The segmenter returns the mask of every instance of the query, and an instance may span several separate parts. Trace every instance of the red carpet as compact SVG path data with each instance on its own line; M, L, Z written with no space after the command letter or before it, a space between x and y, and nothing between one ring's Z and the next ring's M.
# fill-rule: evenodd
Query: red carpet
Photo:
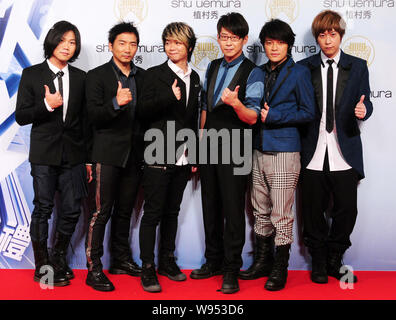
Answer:
M86 270L74 270L76 278L71 281L71 285L57 288L44 290L40 288L39 284L33 281L33 270L11 270L1 269L0 274L1 289L0 294L0 300L363 300L396 300L396 272L382 272L364 271L356 272L359 281L355 284L353 289L341 289L338 281L329 277L329 283L322 285L311 283L308 271L290 271L286 288L278 292L269 292L263 288L266 278L248 281L240 280L240 292L230 295L215 291L221 287L222 277L218 276L204 280L193 280L189 278L184 282L175 282L159 275L159 279L163 292L152 294L145 292L141 287L139 278L125 275L109 275L117 290L111 292L98 292L85 284ZM185 271L188 275L191 271Z

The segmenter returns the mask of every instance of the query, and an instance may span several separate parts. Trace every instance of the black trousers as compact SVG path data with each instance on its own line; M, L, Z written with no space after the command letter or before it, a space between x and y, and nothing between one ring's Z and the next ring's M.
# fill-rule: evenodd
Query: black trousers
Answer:
M33 198L34 209L31 217L30 234L32 241L43 241L48 239L48 232L49 226L48 221L51 217L54 205L54 198L57 190L60 196L60 209L58 213L55 230L61 234L71 236L73 233L81 212L80 210L81 200L86 194L86 172L85 165L81 164L72 167L67 165L53 166L31 164L31 173L33 180L34 200Z
M178 223L178 217L183 196L184 191L190 175L191 169L190 165L181 166L171 165L166 166L146 166L144 170L143 184L144 192L144 213L141 221L139 234L140 248L140 256L143 263L154 263L154 253L156 238L156 228L160 223L160 234L159 257L173 255L175 249L175 245Z
M110 252L112 261L128 261L132 259L132 254L129 242L130 226L131 218L136 199L141 181L142 171L140 163L129 160L125 168L110 165L96 164L96 210L90 219L89 227L86 240L86 245L87 265L89 270L100 271L103 267L101 260L103 253L103 244L107 222L112 218L111 226L110 247Z
M205 233L205 253L206 261L215 264L224 264L224 271L238 271L242 265L242 251L245 240L245 200L248 175L234 175L234 166L223 164L208 164L200 166L201 186L204 227Z
M351 246L350 237L356 221L357 215L357 185L359 180L358 173L353 169L341 171L329 171L328 165L325 165L324 171L315 171L306 169L302 171L301 176L302 207L303 227L303 234L304 244L309 248L315 249L327 246L331 250L343 253ZM325 214L329 209L332 200L333 205L330 214L331 221L329 222Z

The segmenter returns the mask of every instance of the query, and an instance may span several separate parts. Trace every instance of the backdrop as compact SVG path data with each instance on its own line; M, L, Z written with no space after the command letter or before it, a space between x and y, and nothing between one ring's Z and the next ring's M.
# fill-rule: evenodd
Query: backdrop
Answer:
M197 45L192 58L192 66L200 75L203 82L206 65L212 60L222 55L216 40L216 22L221 15L231 11L241 12L249 23L250 28L248 45L244 49L245 54L257 64L266 63L266 58L263 49L258 40L258 35L263 24L271 18L279 18L289 23L297 36L292 52L296 61L318 52L318 48L310 32L310 25L315 15L326 8L340 12L347 22L347 29L342 45L343 51L366 59L370 70L371 98L374 105L374 113L367 123L361 124L366 178L358 185L358 218L352 237L353 245L344 258L344 262L359 270L396 270L396 231L396 201L394 184L396 173L394 166L396 134L394 128L394 94L396 83L396 69L393 56L396 50L396 44L391 36L396 27L394 1L380 0L365 1L361 0L243 0L239 1L219 0L83 0L0 0L0 226L0 268L34 268L34 263L29 234L33 194L28 158L30 126L19 127L14 118L16 95L22 69L30 65L43 61L43 40L50 27L59 20L68 20L79 28L82 38L82 49L79 59L73 64L86 71L106 62L112 57L108 47L107 32L118 20L135 21L140 33L141 43L134 61L136 65L145 68L164 62L166 58L161 41L161 33L166 24L173 21L185 21L193 27L198 38ZM196 268L204 261L204 238L199 181L191 181L186 188L180 212L176 254L181 268ZM84 244L89 208L86 204L73 238L69 256L72 268L85 268ZM309 264L309 259L300 239L301 220L296 213L295 228L295 240L292 247L290 269L307 269ZM141 198L134 213L131 228L131 244L134 259L140 263L138 239L139 224L142 215ZM247 208L246 242L243 253L244 268L252 262L251 228L252 222L251 210ZM104 263L105 269L109 267L108 244L108 233L106 233Z

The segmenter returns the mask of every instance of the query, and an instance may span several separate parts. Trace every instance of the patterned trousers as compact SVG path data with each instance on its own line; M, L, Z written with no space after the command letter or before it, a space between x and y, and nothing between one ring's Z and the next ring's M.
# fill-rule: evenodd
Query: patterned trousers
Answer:
M299 176L301 164L300 163L300 152L288 152L266 153L254 150L253 157L252 182L251 200L255 219L254 230L256 234L266 237L275 234L275 245L277 246L289 244L293 242L293 228L294 216L292 210L294 202L295 191Z

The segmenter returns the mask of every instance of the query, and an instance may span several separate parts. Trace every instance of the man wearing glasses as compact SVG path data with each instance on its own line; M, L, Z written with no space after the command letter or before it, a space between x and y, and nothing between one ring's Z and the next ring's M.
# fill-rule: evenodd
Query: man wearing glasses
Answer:
M235 170L238 166L233 160L229 161L223 157L222 148L231 153L231 148L239 148L238 144L243 145L245 129L256 123L260 111L258 106L260 101L253 103L248 102L249 98L259 97L259 89L256 94L253 86L246 86L247 81L253 74L255 64L245 57L242 51L248 40L249 25L240 13L229 13L220 18L217 25L218 42L225 57L211 62L207 70L202 95L202 108L200 129L210 129L229 133L230 139L230 144L218 140L215 148L208 149L207 160L211 159L210 153L217 153L217 163L200 164L203 215L205 234L205 253L206 263L202 265L200 269L193 270L190 276L194 279L204 279L216 275L223 274L223 282L221 290L224 293L233 293L239 291L238 278L238 273L242 263L241 255L245 238L245 194L248 174L241 175L235 174ZM230 133L235 130L239 131L239 141Z

